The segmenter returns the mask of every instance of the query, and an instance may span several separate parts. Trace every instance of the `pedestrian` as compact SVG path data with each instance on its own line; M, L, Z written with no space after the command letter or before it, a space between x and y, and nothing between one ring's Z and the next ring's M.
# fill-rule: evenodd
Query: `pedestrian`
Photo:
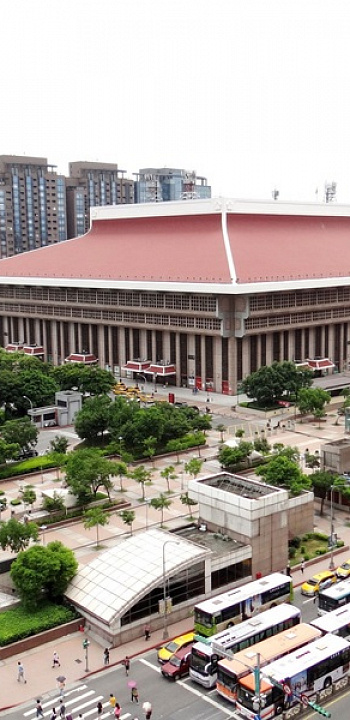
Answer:
M115 707L116 703L116 699L113 693L110 693L109 704L110 702L110 713L113 714L114 712Z
M36 704L36 716L37 718L42 717L44 717L42 706L40 700L41 699L37 699Z
M66 720L73 720L73 717L71 713L68 713L66 716ZM80 714L79 713L79 718L80 718L84 717Z
M131 701L134 702L134 700L137 704L139 701L139 695L138 690L136 685L131 688Z
M126 656L123 662L125 669L126 676L130 675L129 674L130 664L130 660L128 656Z
M27 681L26 682L25 676L24 667L21 661L18 661L17 667L18 675L17 679L19 683L20 682L23 681L25 685Z
M64 680L60 680L58 684L59 689L60 693L61 698L62 697L64 696L65 684Z
M104 664L105 666L109 665L110 659L110 655L108 647L107 649L106 647L103 654L104 656Z
M101 701L98 701L97 706L97 715L100 716L102 715L103 711L103 707Z
M116 703L114 713L115 718L117 718L119 720L121 712L121 707L119 703L117 701Z
M151 720L152 714L152 707L150 702L145 702L143 705L143 709L145 713L145 719L147 720Z
M302 575L304 574L304 570L305 564L304 558L301 559L300 568Z
M57 716L55 707L53 707L52 710L52 712L50 716L50 720L56 720Z
M150 632L150 627L149 623L146 623L144 627L144 631L145 639L146 641L150 639L151 631Z
M58 653L55 650L53 654L52 668L59 667L60 667L60 662Z
M290 578L291 574L291 568L289 559L287 565L286 569L286 573Z
M66 713L65 712L66 708L65 707L64 701L61 697L60 702L60 716L61 718L65 718Z

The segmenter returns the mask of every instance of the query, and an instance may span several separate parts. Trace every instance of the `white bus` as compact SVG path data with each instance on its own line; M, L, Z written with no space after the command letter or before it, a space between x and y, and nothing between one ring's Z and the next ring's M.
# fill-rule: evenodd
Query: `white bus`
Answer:
M323 591L319 592L318 601L318 614L321 615L325 614L349 603L350 601L350 584L349 580L345 580Z
M292 583L289 577L281 573L275 573L261 578L204 601L194 607L194 633L206 637L214 635L220 631L249 618L266 609L291 600L292 594Z
M285 603L264 612L256 616L207 639L206 643L202 642L197 642L193 645L190 658L190 668L189 673L192 680L208 688L214 687L217 680L217 662L224 654L224 650L229 650L234 654L278 633L296 626L301 620L301 610L293 606ZM222 655L212 649L211 642L221 645L223 649Z
M302 623L296 626L256 644L249 648L235 654L233 659L223 659L219 660L217 670L217 692L228 700L234 703L236 702L237 690L238 683L241 678L253 671L258 664L258 656L261 667L308 644L322 636L322 631L308 624Z
M332 611L328 612L312 621L310 624L316 628L321 630L323 634L331 633L339 635L350 640L350 604L347 604Z
M348 674L350 658L350 645L348 641L336 635L328 634L304 647L267 665L263 668L262 675L265 679L260 678L260 708L259 713L261 720L269 720L300 701L307 701L314 694L330 686L336 681ZM237 690L237 697L236 706L239 713L250 720L254 720L257 713L256 708L256 693L254 672L240 679Z

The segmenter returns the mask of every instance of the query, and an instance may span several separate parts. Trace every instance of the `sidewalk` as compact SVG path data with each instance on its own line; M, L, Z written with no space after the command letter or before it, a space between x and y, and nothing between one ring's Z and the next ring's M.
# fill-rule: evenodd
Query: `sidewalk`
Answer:
M0 663L0 717L5 716L6 710L15 704L19 704L32 700L34 708L36 698L57 697L57 686L56 677L62 674L67 678L66 683L67 687L78 683L88 675L99 671L104 672L103 659L103 647L92 639L89 649L89 671L85 672L85 652L82 645L83 640L88 636L84 633L78 632L66 638L52 642L29 651L26 656L16 655ZM110 650L110 666L119 665L126 655L132 658L152 648L156 648L163 643L163 629L152 632L149 642L142 637ZM335 531L345 543L346 549L334 552L335 566L339 565L350 557L350 528L346 524L349 520L348 514L336 508L334 516ZM308 576L329 568L330 557L327 555L306 563L305 571L303 576L299 567L292 571L293 587L298 587ZM190 631L192 627L192 619L188 618L175 624L169 624L169 637L172 638ZM330 520L328 515L322 517L315 515L315 530L329 534ZM23 662L26 674L27 684L18 684L17 679L16 665L19 659ZM61 668L52 669L52 656L55 649L59 653Z

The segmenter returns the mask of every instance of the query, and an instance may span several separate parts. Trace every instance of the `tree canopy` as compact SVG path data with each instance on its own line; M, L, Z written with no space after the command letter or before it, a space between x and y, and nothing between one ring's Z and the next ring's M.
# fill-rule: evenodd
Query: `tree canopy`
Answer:
M331 397L329 393L319 388L302 388L298 394L297 405L301 415L312 414L316 417L320 413L324 414L324 410L325 404L329 402Z
M37 524L33 522L23 523L20 522L13 517L6 522L0 522L0 545L3 550L10 549L12 553L17 553L25 549L29 544L31 540L38 540L38 528Z
M284 487L290 491L291 495L298 495L302 490L309 489L311 485L311 481L309 476L303 474L298 464L289 459L286 455L280 454L271 459L267 464L258 467L256 471L257 475L261 476L267 484L280 487Z
M308 370L299 370L294 363L289 361L275 362L268 366L263 366L245 378L242 382L242 389L249 397L256 400L261 407L267 407L275 405L279 399L289 399L296 397L301 388L308 387L312 384L312 373Z
M46 547L36 545L20 553L17 558L12 564L10 574L23 603L27 608L34 609L47 599L56 602L61 599L69 583L77 572L78 565L73 552L58 541L48 543Z
M32 423L28 417L18 419L6 421L1 428L1 434L5 442L9 444L17 443L20 449L28 449L36 444L38 436L38 428Z
M115 383L115 379L111 372L96 366L86 366L82 363L67 363L67 364L51 368L51 374L55 381L59 386L61 390L69 390L76 387L81 393L89 393L92 395L101 395L110 391Z
M101 436L108 429L109 425L110 410L112 402L110 398L106 395L89 398L85 401L81 410L76 414L75 421L75 430L81 439L86 439L91 442L95 442L99 436Z
M66 481L73 494L77 496L79 503L85 504L95 497L99 488L103 487L108 495L113 486L110 476L115 475L115 464L102 456L101 452L97 449L93 448L79 449L68 455L66 466Z

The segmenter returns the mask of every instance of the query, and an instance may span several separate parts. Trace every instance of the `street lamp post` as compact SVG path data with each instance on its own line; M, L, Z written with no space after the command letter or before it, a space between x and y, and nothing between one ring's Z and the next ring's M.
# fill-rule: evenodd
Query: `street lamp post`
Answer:
M167 604L166 581L166 572L165 555L165 551L166 545L170 544L170 543L178 545L181 544L177 541L173 540L166 540L163 545L162 551L163 569L163 600L164 604L163 623L163 640L167 639L169 636L167 624L168 617L167 608Z
M349 484L336 484L330 486L330 532L331 554L329 567L330 571L335 569L334 556L334 545L333 541L334 533L334 524L333 501L333 494L334 490L340 489L345 487L349 487Z
M32 412L33 409L33 403L29 397L25 395L21 396L30 403L30 408ZM32 415L30 418L31 422L33 421Z
M47 530L47 526L45 525L41 525L42 535L42 541L44 547L45 544L45 530Z

